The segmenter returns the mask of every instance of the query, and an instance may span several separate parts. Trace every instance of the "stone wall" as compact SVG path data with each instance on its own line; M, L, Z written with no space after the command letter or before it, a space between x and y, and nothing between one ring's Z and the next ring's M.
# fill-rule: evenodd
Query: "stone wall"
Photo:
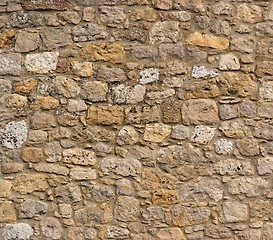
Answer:
M266 0L64 0L0 0L0 7L0 181L0 240L39 240L52 239L79 240L86 239L181 240L273 240L273 193L272 189L273 161L273 2Z

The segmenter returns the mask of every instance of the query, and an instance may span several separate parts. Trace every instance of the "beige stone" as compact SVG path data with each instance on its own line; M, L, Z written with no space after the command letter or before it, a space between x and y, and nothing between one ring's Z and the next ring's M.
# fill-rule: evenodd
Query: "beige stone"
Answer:
M152 202L157 205L169 205L175 203L177 200L177 195L176 190L157 190L153 193L152 198Z
M56 76L55 80L53 84L53 87L56 93L67 98L73 98L77 97L80 93L81 90L77 83L72 79L68 77L64 76Z
M1 166L1 172L4 174L18 173L23 171L24 167L24 164L20 163L11 162L9 163L3 163Z
M147 124L145 128L145 132L144 133L143 138L145 141L154 142L162 142L166 137L170 135L171 131L171 127L167 125L160 123L155 123L153 124Z
M0 180L0 198L9 198L11 194L12 183L6 180Z
M56 124L56 120L52 114L43 112L35 112L30 118L31 126L33 129L37 129L48 128L55 127L57 123Z
M107 84L103 82L99 81L85 81L82 86L82 90L81 94L84 99L94 102L103 102L107 100L107 95L109 91Z
M70 177L74 180L78 181L83 180L93 180L97 178L96 170L94 169L79 167L75 167L71 169L70 173Z
M168 10L172 9L173 0L153 0L152 2L155 8L161 9L164 10Z
M12 47L13 43L12 45L12 39L15 35L15 30L11 29L5 29L0 35L0 48L8 48Z
M71 64L72 70L74 74L79 76L82 77L91 77L93 73L93 69L92 64L91 62L84 62L72 61Z
M13 88L15 93L29 93L34 91L35 90L38 83L39 82L35 79L30 78L30 79L25 80L17 82L14 83Z
M14 206L12 202L8 201L4 201L3 203L0 203L0 222L11 222L16 221L16 211Z
M61 175L68 175L69 171L69 169L67 167L56 164L46 163L40 163L36 164L32 167L38 172L51 173Z
M6 103L7 107L13 108L15 109L19 109L25 107L28 103L28 101L27 97L17 94L9 94L11 95L6 95L5 98Z
M229 40L226 38L216 36L209 34L204 34L197 32L193 32L195 33L190 34L186 40L186 44L191 45L204 47L208 47L216 49L224 50L228 48L229 46Z
M40 45L40 37L38 33L32 32L23 31L23 32L18 33L16 37L15 50L17 52L29 52L37 49Z
M236 223L246 221L248 218L248 208L247 204L236 202L227 201L222 203L222 210L220 218L220 221L223 223Z
M95 153L92 151L79 148L70 148L72 149L67 149L63 151L63 162L77 165L90 166L95 165L96 163Z
M30 147L25 147L24 149L23 147L21 154L21 159L22 157L23 161L28 162L35 163L39 162L43 160L44 156L42 148Z
M247 23L251 23L251 24L259 22L263 20L263 15L262 8L258 6L253 4L254 5L249 5L245 3L241 4L237 7L237 18Z
M135 221L138 219L140 212L139 200L133 197L125 196L119 196L116 202L116 206L114 211L114 215L116 219L126 222Z
M53 97L49 96L37 96L34 101L30 106L31 109L36 110L42 109L46 110L50 110L55 109L59 106L59 100Z
M179 228L162 228L162 230L161 228L157 234L156 234L159 239L162 240L186 240L186 238L181 229Z

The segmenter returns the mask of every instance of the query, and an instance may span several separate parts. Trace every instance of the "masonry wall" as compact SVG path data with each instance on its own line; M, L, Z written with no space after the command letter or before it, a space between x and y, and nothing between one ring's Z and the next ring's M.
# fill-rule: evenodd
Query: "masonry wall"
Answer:
M0 197L0 240L51 239L79 240L86 239L181 240L273 240L273 204L272 200L273 152L273 2L264 0L101 0L0 0L0 7Z

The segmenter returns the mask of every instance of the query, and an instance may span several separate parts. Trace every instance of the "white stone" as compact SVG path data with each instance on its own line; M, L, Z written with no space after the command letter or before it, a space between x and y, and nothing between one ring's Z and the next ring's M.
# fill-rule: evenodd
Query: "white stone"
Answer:
M232 142L225 139L218 139L220 140L216 141L214 145L216 153L220 154L227 155L231 153L232 153L233 149L233 144Z
M240 65L238 57L231 53L223 55L220 56L219 65L219 69L222 70L238 70L240 69Z
M21 120L23 121L15 122L13 121L6 124L2 130L1 128L1 142L4 147L11 149L21 148L24 142L26 141L27 137L28 127L26 122L24 121L26 120Z
M140 84L133 86L125 86L122 84L115 87L112 89L113 99L115 103L120 104L124 103L131 104L135 104L139 102L143 101L146 91L146 90L145 86L139 85Z
M192 72L192 77L196 79L203 78L212 78L218 76L218 73L214 70L208 70L204 67L206 66L200 65L202 66L194 66Z
M87 110L87 105L86 105L84 100L80 100L70 99L69 98L67 106L68 112L79 112Z
M213 139L214 135L215 128L210 127L201 125L200 126L196 126L194 132L192 132L191 137L191 141L194 142L201 144L207 144Z
M140 77L139 82L142 84L146 84L158 81L159 79L159 70L157 69L151 68L147 68L149 69L146 69L140 72Z
M7 224L4 229L3 232L2 237L3 235L4 240L16 240L14 239L23 240L28 240L31 235L33 235L34 231L33 230L28 224L24 223L18 223L16 224Z
M258 159L258 164L257 166L258 172L260 175L269 174L273 173L273 158L268 156Z
M28 71L37 73L44 74L56 69L58 60L59 53L57 52L43 52L45 53L40 53L30 54L26 55L25 64L25 66Z
M265 81L267 82L263 82L261 88L260 86L259 93L260 97L264 100L272 101L273 99L273 81Z

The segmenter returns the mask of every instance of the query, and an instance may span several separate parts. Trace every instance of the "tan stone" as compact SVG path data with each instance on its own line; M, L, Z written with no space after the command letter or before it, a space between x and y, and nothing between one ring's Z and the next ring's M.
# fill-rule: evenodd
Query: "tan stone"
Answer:
M263 20L263 15L262 8L258 6L253 4L254 5L248 5L250 4L242 3L244 4L240 4L237 8L237 18L247 23L251 23L251 24L259 22Z
M160 205L169 205L175 203L177 199L177 195L176 190L158 190L154 192L152 196L152 200L153 204Z
M34 91L35 90L38 83L36 79L33 79L32 78L18 82L14 83L13 89L15 93L29 93Z
M18 109L25 107L28 103L28 101L27 97L17 94L9 94L11 95L6 95L5 98L6 103L7 107Z
M48 188L48 184L44 175L38 174L22 174L16 176L14 186L13 184L13 189L21 194L26 194L31 193L34 191L44 191Z
M40 46L40 37L38 33L24 31L19 33L18 33L16 37L15 50L17 52L28 52L32 51L36 49Z
M87 117L87 123L90 124L95 124L108 125L117 124L119 125L123 123L124 119L124 111L123 107L117 106L91 106L90 108L89 106Z
M107 100L108 87L106 83L99 81L87 81L83 83L82 88L82 96L83 98L93 102L102 102Z
M69 169L67 167L56 164L46 163L37 163L39 164L35 164L34 167L35 171L39 172L50 173L61 175L68 175L69 171Z
M79 148L70 148L72 149L67 149L63 151L63 162L73 164L87 166L91 166L96 164L96 162L95 153L92 151Z
M273 126L269 124L261 122L259 122L255 125L254 132L254 136L258 138L269 140L273 140Z
M55 109L59 106L59 100L53 97L49 96L37 96L34 101L30 106L31 109L36 110L42 109L46 110L50 110Z
M208 99L190 99L192 100L187 100L182 106L181 110L182 116L182 122L187 125L192 124L196 125L199 124L206 124L210 125L215 124L219 122L218 109L217 105L216 105L215 101Z
M174 0L174 8L177 9L185 8L186 9L191 9L195 11L195 12L204 11L205 11L205 7L204 0Z
M160 240L186 240L186 238L181 229L179 228L162 228L164 229L160 229L158 233L156 234L159 239Z
M80 94L80 90L81 90L77 83L72 79L65 76L56 76L56 78L53 84L54 89L56 93L65 97L66 98L75 98Z
M186 40L186 44L191 45L204 47L208 47L222 50L227 49L229 46L229 40L226 38L216 36L209 34L204 34L197 32L193 32L195 33L190 34Z
M5 29L0 35L0 48L8 48L12 47L12 39L15 35L15 30L11 29Z
M6 202L0 203L0 222L11 222L16 221L16 212L14 207L12 203L13 202L8 201L4 201Z
M53 115L49 113L39 112L35 112L30 118L31 126L33 129L37 129L48 128L55 127L56 125L56 120Z
M117 198L116 205L114 212L114 214L115 218L121 221L129 222L131 221L135 221L138 219L140 212L139 204L139 200L133 197L125 196L121 196Z
M173 0L152 0L152 2L155 8L161 9L164 10L168 10L172 9Z
M57 121L61 126L68 127L76 126L77 125L79 121L77 117L78 116L73 115L69 113L65 112L65 113L57 117Z
M123 46L117 43L104 43L106 42L102 43L98 46L91 43L86 45L82 50L82 53L81 53L84 58L89 59L92 61L102 61L114 63L122 63L124 58L125 52Z
M162 142L169 134L170 136L171 131L171 127L167 125L160 123L155 123L153 124L147 124L145 128L145 132L144 133L143 138L145 141L154 142Z
M71 64L72 70L74 74L82 77L91 77L93 73L92 63L90 62L84 62L72 61Z
M226 201L228 202L223 202L222 206L222 210L220 218L220 221L223 223L235 223L239 222L246 221L248 217L248 208L247 204L243 204L245 203Z
M0 198L9 198L11 194L12 183L8 181L4 180L0 180Z
M7 163L1 164L1 172L4 174L8 174L22 172L24 168L24 165L22 163L18 163L12 162L11 163Z
M78 181L85 180L95 180L97 177L96 170L94 169L79 167L75 167L71 169L70 173L70 177L74 180Z
M23 148L21 153L21 157L25 162L29 162L36 163L42 161L44 156L43 154L43 150L40 148L30 147L26 147L24 148Z

